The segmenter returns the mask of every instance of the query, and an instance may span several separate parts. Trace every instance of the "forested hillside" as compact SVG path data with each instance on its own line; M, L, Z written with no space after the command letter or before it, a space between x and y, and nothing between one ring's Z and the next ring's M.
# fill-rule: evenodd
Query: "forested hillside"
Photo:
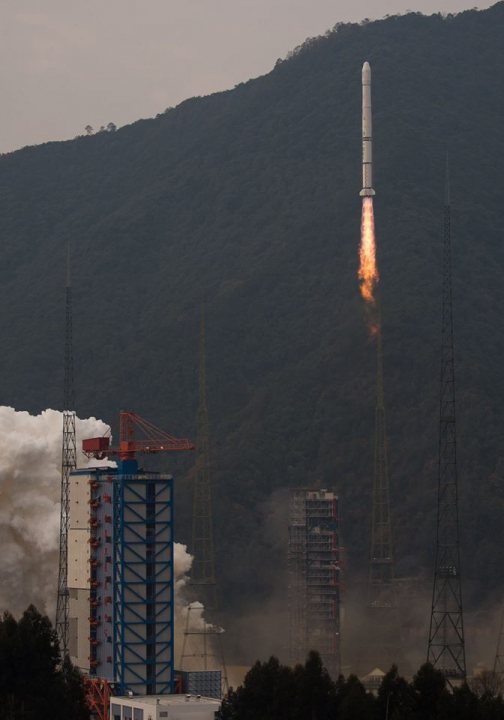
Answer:
M217 468L216 516L219 572L227 617L260 610L273 594L282 605L282 577L286 552L280 488L311 484L336 488L342 498L347 584L365 567L368 539L374 408L375 349L366 330L356 277L360 216L361 66L367 58L373 67L376 214L384 335L384 366L396 550L399 574L430 573L435 523L443 174L447 148L451 159L454 254L454 289L464 573L468 606L492 603L502 589L504 485L504 327L503 159L504 155L504 2L488 10L446 17L411 14L358 25L342 25L298 49L266 75L220 94L192 99L156 117L119 130L18 151L0 158L0 307L0 403L34 411L62 405L64 244L71 239L74 273L76 388L78 413L116 423L119 409L129 407L175 435L196 435L198 310L206 302L209 404ZM178 461L178 540L190 540L188 460Z

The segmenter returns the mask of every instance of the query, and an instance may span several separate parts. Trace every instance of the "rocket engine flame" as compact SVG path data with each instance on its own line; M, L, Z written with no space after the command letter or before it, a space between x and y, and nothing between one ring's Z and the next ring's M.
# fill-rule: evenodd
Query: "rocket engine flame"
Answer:
M379 280L379 276L376 261L376 247L373 204L373 198L369 196L363 198L362 205L361 234L361 240L359 252L360 260L360 265L358 273L361 294L366 303L370 303L374 305L376 301L374 294L375 288Z

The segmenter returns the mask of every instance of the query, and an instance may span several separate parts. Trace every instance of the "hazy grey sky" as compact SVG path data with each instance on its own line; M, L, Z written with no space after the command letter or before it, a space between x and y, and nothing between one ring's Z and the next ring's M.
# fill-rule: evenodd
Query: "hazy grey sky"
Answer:
M96 127L112 122L121 125L156 114L188 97L225 89L270 70L277 59L310 36L321 34L338 22L371 18L408 10L453 12L474 6L474 0L405 0L216 0L0 0L0 75L1 81L0 152L53 139L65 139L80 134L88 123ZM479 2L478 7L488 7L494 2Z

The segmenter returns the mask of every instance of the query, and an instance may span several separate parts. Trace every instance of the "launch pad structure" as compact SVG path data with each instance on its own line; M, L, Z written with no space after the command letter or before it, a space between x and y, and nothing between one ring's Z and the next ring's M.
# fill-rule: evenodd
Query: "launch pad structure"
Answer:
M341 670L340 643L340 549L338 499L334 492L326 490L295 489L291 491L289 519L288 562L288 585L290 629L290 660L292 664L304 663L310 650L318 651L326 668L335 679Z
M97 459L114 458L118 467L105 466L72 470L69 476L69 493L67 579L69 604L68 649L71 660L85 675L88 701L99 720L108 719L108 704L111 695L131 694L141 696L172 694L175 688L174 649L173 486L172 475L146 471L138 465L137 455L190 450L195 448L189 440L174 438L132 412L120 412L120 441L118 447L110 447L110 436L83 440L83 453Z

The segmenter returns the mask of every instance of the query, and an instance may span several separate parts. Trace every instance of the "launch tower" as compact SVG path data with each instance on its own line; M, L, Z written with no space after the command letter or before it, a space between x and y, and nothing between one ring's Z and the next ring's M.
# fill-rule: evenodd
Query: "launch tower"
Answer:
M69 591L69 654L75 665L91 679L90 686L101 696L105 683L114 684L114 694L160 695L172 692L174 679L173 562L173 478L169 475L145 471L139 465L135 455L194 449L189 440L173 438L133 413L121 412L119 448L111 448L109 436L83 441L83 450L89 456L101 459L107 456L116 459L117 467L103 467L74 470L69 479L68 587ZM135 439L135 430L143 430L145 439Z
M292 664L304 662L309 651L313 649L320 653L325 666L333 677L337 677L340 671L340 553L338 507L338 497L331 491L323 490L295 489L291 492L290 505L288 558L290 634L290 659Z

